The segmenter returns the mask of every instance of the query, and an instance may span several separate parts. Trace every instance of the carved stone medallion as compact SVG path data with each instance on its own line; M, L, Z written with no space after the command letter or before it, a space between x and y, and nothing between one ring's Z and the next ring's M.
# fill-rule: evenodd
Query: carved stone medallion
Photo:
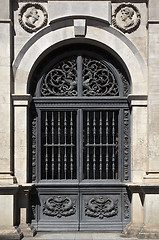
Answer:
M19 13L19 22L23 29L30 33L38 31L39 29L43 27L47 24L48 16L48 15L44 7L41 5L37 3L29 3L25 5L21 8L21 9Z
M120 30L125 33L130 33L134 31L139 27L141 19L141 16L137 7L132 4L128 3L129 4L122 4L118 6L115 10L113 15L112 16L112 22L114 26Z
M90 217L102 219L105 217L112 217L118 214L118 200L114 201L112 199L108 198L104 199L101 195L100 197L90 199L89 201L85 203L85 215L89 216Z
M48 216L55 217L55 216L59 218L64 217L62 216L67 217L73 215L77 212L76 211L75 201L72 201L70 198L66 197L56 196L54 196L50 198L45 202L44 201L43 210L43 214Z

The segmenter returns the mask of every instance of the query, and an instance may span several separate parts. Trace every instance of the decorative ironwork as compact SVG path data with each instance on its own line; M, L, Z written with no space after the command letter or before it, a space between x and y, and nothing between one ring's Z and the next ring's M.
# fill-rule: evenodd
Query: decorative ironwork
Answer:
M129 220L130 218L129 205L129 201L128 194L125 193L124 196L124 218L125 220Z
M44 96L76 96L77 94L77 70L76 59L74 58L70 58L56 65L45 77L42 82L41 91L41 95Z
M77 111L42 111L41 117L42 121L41 125L42 129L41 156L41 178L46 180L50 179L54 180L55 179L76 179L76 152L75 154L76 148L76 117Z
M84 143L83 152L83 173L84 171L83 179L118 179L118 142L117 144L118 138L118 111L84 111L83 117L83 122L84 128L83 132L84 140L83 145Z
M41 4L35 3L26 3L21 9L19 13L19 22L22 28L26 31L32 33L37 31L46 25L47 25L48 15L45 9Z
M127 97L129 92L129 84L127 80L123 74L118 70L119 73L123 84L123 96Z
M75 214L76 212L76 210L75 201L72 201L70 198L66 197L56 196L54 196L50 198L45 202L44 201L43 210L43 214L48 216L55 217L55 216L59 218L63 217L67 217Z
M92 59L87 57L84 57L83 60L83 95L86 96L115 96L119 95L119 91L117 82L114 75L113 74L107 66L103 63L101 61Z
M120 30L125 33L131 33L136 30L139 26L141 21L141 16L137 7L132 4L128 3L129 4L122 4L118 6L115 10L113 15L112 16L112 22L114 26Z
M118 200L114 201L110 198L107 198L105 199L101 196L97 198L93 198L88 201L88 203L85 203L85 215L96 218L103 219L105 217L112 217L117 215L118 213Z
M119 94L118 84L116 79L112 71L107 67L105 63L99 60L95 60L88 57L82 57L81 63L77 64L77 60L74 56L74 58L67 59L58 64L46 75L42 81L41 90L41 96L76 96L80 93L80 89L77 90L77 81L80 81L82 85L81 86L83 90L83 96L118 96ZM80 79L78 72L82 71L82 79Z
M35 182L36 180L36 144L37 146L36 139L36 117L33 117L32 122L32 147L31 145L32 151L32 182Z
M124 110L124 114L123 112L124 116L123 115L124 119L124 126L123 133L124 149L123 154L124 158L123 158L124 160L124 164L123 162L124 168L124 180L127 180L125 181L129 180L129 137L128 139L129 133L129 112L128 110Z

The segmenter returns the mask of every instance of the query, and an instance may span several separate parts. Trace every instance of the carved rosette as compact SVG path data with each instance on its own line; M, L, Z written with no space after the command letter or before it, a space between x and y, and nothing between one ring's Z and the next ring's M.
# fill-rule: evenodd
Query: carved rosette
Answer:
M43 214L48 216L55 217L55 216L59 218L64 217L68 217L75 214L76 212L76 210L75 201L73 201L70 199L71 198L58 196L54 196L50 198L45 202L44 201L43 208Z
M128 139L129 133L129 110L124 110L124 140L123 138L124 142L123 155L124 163L123 161L124 169L124 180L127 181L129 180L129 137Z
M48 15L45 9L41 4L35 3L27 3L20 9L19 16L19 22L22 28L26 31L30 33L38 31L40 29L46 25L47 25L48 17Z
M131 33L135 31L139 26L141 21L141 17L140 13L138 9L135 5L129 3L127 4L122 4L118 6L115 10L113 15L112 16L112 22L114 26L120 30L125 33Z
M118 200L114 201L110 198L106 198L105 200L102 196L99 197L90 199L89 201L85 203L85 215L90 217L102 219L106 217L106 218L111 217L118 215Z

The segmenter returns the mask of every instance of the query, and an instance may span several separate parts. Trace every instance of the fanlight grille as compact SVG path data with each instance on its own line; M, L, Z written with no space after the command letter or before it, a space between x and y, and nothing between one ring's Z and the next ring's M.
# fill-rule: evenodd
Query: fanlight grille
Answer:
M89 57L72 57L66 60L59 63L52 68L44 77L42 81L41 88L41 96L59 96L63 97L64 96L68 97L73 96L79 96L80 94L83 96L119 96L119 89L117 81L111 69L101 60L93 59Z

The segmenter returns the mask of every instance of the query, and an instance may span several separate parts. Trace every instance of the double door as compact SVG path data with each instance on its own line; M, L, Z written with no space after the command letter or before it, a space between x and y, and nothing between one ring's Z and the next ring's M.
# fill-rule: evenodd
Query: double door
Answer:
M127 138L127 135L123 136L124 129L128 127L127 124L128 119L126 103L122 103L120 107L110 107L105 108L107 102L102 102L96 99L96 101L91 101L87 104L83 101L76 100L70 99L70 103L63 103L58 109L55 102L48 101L47 108L41 103L35 101L36 109L36 132L35 137L38 148L37 155L38 162L36 168L36 174L38 177L36 187L36 194L33 194L33 200L32 207L35 211L33 223L39 231L76 230L101 230L122 231L123 227L130 221L129 200L124 182L124 177L127 173L123 160L126 149L124 149L124 142Z

